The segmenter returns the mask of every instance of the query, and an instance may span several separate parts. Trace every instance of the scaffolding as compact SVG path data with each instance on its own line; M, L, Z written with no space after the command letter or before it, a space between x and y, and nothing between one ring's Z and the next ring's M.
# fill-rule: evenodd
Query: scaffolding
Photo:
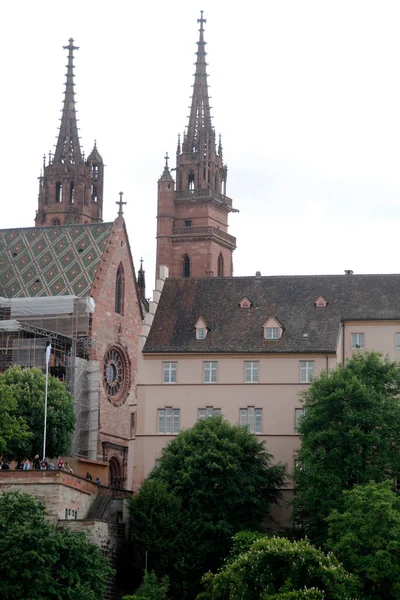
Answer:
M72 449L73 454L89 458L96 458L97 450L99 389L99 362L91 359L91 350L93 343L91 334L93 313L95 309L95 303L91 297L59 296L23 298L6 299L0 296L0 373L13 365L18 365L24 368L37 367L45 371L45 350L47 341L51 341L52 351L49 364L49 373L63 381L73 398L76 418L76 427Z

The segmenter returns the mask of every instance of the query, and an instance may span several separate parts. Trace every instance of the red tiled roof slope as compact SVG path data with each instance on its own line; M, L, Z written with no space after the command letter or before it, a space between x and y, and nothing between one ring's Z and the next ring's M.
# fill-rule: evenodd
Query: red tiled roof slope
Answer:
M145 353L165 352L190 353L237 353L241 352L264 353L289 352L312 353L336 352L341 320L400 320L400 275L352 275L248 277L189 279L177 278L167 279L161 296L159 305L144 349ZM263 340L263 325L270 316L275 316L284 327L282 338L278 340ZM197 340L195 336L195 325L199 317L203 317L209 329L205 340ZM252 307L245 309L240 308L239 303L245 295L252 301ZM316 308L315 302L321 294L329 304L324 308ZM303 338L305 332L308 336Z

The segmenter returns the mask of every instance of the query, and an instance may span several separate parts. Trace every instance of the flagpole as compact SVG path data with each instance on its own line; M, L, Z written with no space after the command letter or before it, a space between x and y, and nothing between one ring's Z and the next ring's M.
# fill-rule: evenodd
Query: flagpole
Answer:
M48 376L49 364L51 349L51 344L49 340L46 345L46 365L45 388L45 401L44 420L44 424L43 447L43 461L46 456L46 441L47 419L47 409L48 387Z

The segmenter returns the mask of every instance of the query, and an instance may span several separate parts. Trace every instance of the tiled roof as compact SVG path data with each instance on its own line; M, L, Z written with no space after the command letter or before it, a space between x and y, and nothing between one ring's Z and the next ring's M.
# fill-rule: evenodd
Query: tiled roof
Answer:
M194 352L198 353L221 352L233 353L242 352L298 352L305 353L336 352L341 320L400 320L400 275L329 275L325 276L288 276L187 279L167 279L161 296L160 302L143 352ZM276 317L285 329L280 340L263 340L263 325L270 316ZM204 340L195 340L195 324L200 315L206 321L209 331ZM328 302L327 308L317 308L314 303L322 295ZM239 304L243 297L248 297L252 303L251 308L240 308Z
M89 295L103 252L112 229L113 223L98 223L47 227L8 229L0 230L0 285L3 295L8 298L56 295L69 295L82 296Z

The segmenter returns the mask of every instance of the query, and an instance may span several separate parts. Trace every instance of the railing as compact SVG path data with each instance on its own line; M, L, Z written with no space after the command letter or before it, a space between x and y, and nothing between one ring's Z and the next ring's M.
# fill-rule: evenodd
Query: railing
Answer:
M228 206L232 206L232 199L218 192L211 189L207 189L203 190L180 190L175 192L175 198L179 200L180 199L189 199L194 201L199 198L213 198L219 200L223 203L227 204Z
M212 235L220 238L226 241L231 245L236 246L236 238L216 227L210 226L202 226L198 227L179 227L173 228L173 235Z

